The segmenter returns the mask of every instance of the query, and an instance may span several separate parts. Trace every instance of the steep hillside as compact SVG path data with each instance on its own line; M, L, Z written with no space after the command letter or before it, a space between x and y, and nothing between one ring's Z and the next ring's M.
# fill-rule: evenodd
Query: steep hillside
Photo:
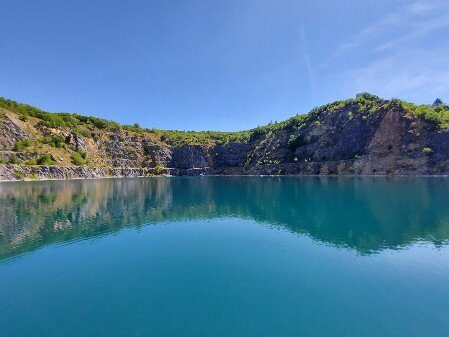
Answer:
M239 132L193 132L144 129L138 125L128 126L102 119L74 114L56 114L0 98L0 180L24 179L67 178L87 178L117 176L142 176L163 174L182 175L214 174L373 175L438 175L449 174L449 107L438 100L431 106L418 106L395 99L383 100L376 96L364 93L353 99L331 103L313 110L305 115L297 115L286 121Z

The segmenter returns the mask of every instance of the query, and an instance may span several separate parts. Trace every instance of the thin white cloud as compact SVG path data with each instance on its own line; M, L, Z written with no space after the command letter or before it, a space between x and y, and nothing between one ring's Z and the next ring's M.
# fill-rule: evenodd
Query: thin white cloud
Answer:
M301 25L300 30L301 43L303 52L302 56L304 64L307 71L309 82L313 89L316 85L316 78L314 70L313 70L309 55L307 40L307 38L303 27Z
M403 35L398 38L388 41L376 47L375 51L383 51L400 45L403 46L408 43L418 40L420 38L428 36L432 32L447 28L449 28L449 15L445 15L440 17L433 17L427 20L413 25L409 27L409 33Z
M380 38L392 27L401 25L402 19L401 14L389 14L389 15L364 28L349 41L341 45L337 48L335 52L330 58L330 60L334 60L347 54L359 48L364 45L369 41L372 41Z
M387 97L396 96L408 97L412 99L425 100L432 97L448 95L449 81L449 54L445 52L449 49L449 1L424 1L420 0L409 4L368 26L346 43L340 46L327 62L326 67L335 66L344 57L354 53L364 53L366 62L341 75L346 79L345 87L352 91L370 91Z
M397 52L386 57L379 58L363 67L351 71L346 74L351 80L350 87L356 91L360 91L364 90L376 93L386 97L394 96L408 98L414 98L423 102L427 100L438 96L445 97L449 83L449 56L444 53L437 53L433 51L420 50L412 49L407 51Z
M417 2L413 3L407 7L407 9L410 13L417 14L425 14L434 9L435 9L435 3L432 3L432 1L420 1L422 2Z

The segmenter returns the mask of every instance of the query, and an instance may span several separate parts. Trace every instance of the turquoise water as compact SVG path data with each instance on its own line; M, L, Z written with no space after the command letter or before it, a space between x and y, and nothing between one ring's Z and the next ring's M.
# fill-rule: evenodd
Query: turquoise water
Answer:
M449 179L429 178L399 179L375 178L292 178L197 177L7 183L0 184L0 336L365 336L449 336Z

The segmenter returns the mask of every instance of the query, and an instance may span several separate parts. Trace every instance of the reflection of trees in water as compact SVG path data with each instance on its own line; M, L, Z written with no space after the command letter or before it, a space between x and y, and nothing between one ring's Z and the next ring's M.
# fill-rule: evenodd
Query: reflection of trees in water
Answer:
M419 239L442 245L449 237L449 209L445 204L445 197L449 187L449 181L444 179L324 178L245 178L233 177L225 178L213 177L208 178L161 178L17 183L0 185L0 256L9 256L34 249L45 244L95 236L118 230L122 227L182 219L203 219L229 216L250 218L283 227L291 231L309 235L316 240L355 249L364 254L387 247L397 248Z

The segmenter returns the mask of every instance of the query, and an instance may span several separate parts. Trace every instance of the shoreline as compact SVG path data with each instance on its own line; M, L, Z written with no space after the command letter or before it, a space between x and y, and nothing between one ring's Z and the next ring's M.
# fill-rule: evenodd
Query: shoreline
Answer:
M402 178L406 177L421 178L429 177L442 178L449 177L449 175L444 169L442 174L427 174L422 171L404 172L399 170L392 173L371 173L367 174L361 170L357 171L351 170L326 170L322 171L302 169L299 167L295 170L288 170L286 166L276 166L270 165L258 167L256 171L250 171L246 173L242 167L230 167L220 168L204 167L176 168L158 167L154 168L148 167L104 167L70 166L23 165L11 164L0 165L0 182L37 181L62 180L81 180L134 178L157 177L191 177L195 176L212 177L327 177L365 177Z
M218 174L192 175L174 175L162 174L160 175L134 176L103 176L88 178L82 177L60 178L40 178L34 179L30 178L20 179L0 179L0 184L5 183L28 182L55 181L65 181L88 180L120 179L131 179L154 178L195 178L199 177L208 178L214 177L219 178L225 177L268 178L335 178L388 178L386 179L407 178L415 179L422 178L449 178L448 174L442 175L360 175L352 174L354 175L344 174L339 175L337 174L320 175L314 174L299 174L295 175L291 174L282 175L265 175L243 174L232 174L234 175Z

